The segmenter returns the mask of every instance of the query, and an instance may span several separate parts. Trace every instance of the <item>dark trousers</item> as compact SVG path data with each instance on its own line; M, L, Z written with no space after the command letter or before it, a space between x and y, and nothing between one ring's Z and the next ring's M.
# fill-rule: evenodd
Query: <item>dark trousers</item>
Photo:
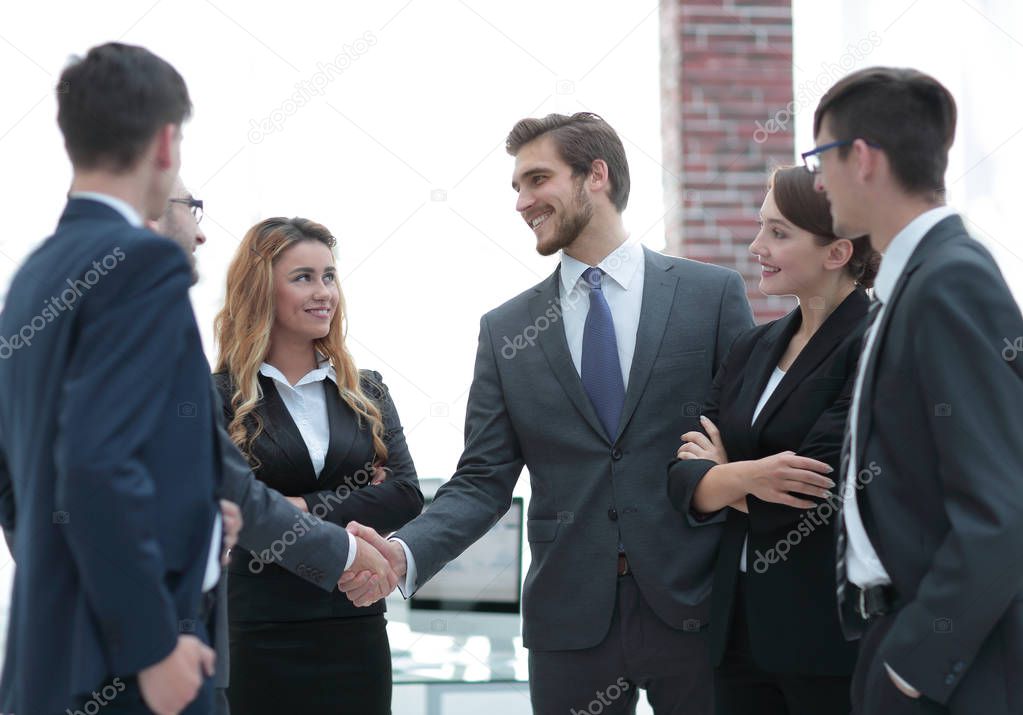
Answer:
M530 692L534 715L617 715L634 713L640 688L647 690L647 697L656 715L710 715L713 711L712 674L705 634L699 631L689 632L672 628L659 619L643 598L632 574L619 577L615 609L608 632L603 641L592 648L567 651L538 651L532 648L529 653Z
M736 589L732 621L727 648L722 662L715 670L715 692L718 715L847 715L850 711L850 677L770 673L760 668L754 661L750 642L746 603L745 578L740 576Z
M875 618L871 620L862 638L851 690L854 715L873 715L880 712L886 715L920 714L941 715L949 712L946 708L924 696L917 699L909 698L896 688L887 672L883 662L876 656L879 647L894 621L895 614Z
M338 713L351 713L361 715L389 715L391 711L392 678L390 649L383 614L300 622L232 623L230 629L231 671L228 698L232 715L334 715Z

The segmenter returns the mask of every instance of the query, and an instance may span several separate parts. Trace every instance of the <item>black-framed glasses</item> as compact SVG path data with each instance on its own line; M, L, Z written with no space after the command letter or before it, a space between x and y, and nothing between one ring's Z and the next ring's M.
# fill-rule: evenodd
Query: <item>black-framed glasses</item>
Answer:
M189 198L170 198L168 202L184 204L188 206L197 224L202 221L203 213L203 201L190 196Z
M857 139L847 139L830 142L817 147L801 154L804 164L808 171L812 174L816 174L820 172L821 164L820 154L831 149L850 145L854 143ZM882 148L877 143L864 139L863 141L869 146L875 148Z

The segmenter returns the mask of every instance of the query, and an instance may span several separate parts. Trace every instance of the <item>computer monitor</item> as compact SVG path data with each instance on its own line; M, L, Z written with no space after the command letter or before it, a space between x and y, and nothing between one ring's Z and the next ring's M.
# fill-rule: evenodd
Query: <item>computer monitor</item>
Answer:
M491 653L513 653L513 640L521 634L521 592L523 553L524 499L515 496L509 509L488 532L420 588L408 601L408 623L411 630L419 633L453 637L458 641L474 636L489 638ZM424 509L429 510L436 484L423 479L423 493L428 496Z

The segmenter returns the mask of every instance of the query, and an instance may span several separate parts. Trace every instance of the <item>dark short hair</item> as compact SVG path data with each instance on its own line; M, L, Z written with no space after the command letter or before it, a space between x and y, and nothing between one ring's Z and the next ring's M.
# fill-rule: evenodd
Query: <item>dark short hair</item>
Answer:
M872 67L855 72L842 79L827 91L818 104L814 117L814 136L818 135L826 115L835 140L863 138L877 144L886 154L896 179L907 192L914 194L944 192L944 176L955 131L957 114L955 101L950 92L933 77L913 69L904 68ZM849 150L848 146L839 148L839 155L845 157Z
M584 176L590 173L593 161L600 159L607 164L610 183L609 197L619 213L626 209L630 188L630 180L628 164L622 142L612 127L598 115L588 112L581 112L572 115L550 114L543 118L525 118L516 123L506 139L506 148L509 155L516 156L522 146L548 134L552 137L562 160L571 167L573 176Z
M180 74L168 63L144 48L118 43L108 43L91 48L84 58L74 58L62 73L57 87L58 121L72 165L82 169L106 168L121 171L131 168L160 128L167 124L181 125L191 114L191 104L186 85Z
M834 232L829 203L825 195L815 190L813 175L802 166L779 167L773 172L769 184L779 211L790 223L814 235L816 243L820 246L827 246L840 238ZM845 268L846 272L863 288L872 288L880 265L882 255L871 247L868 235L852 239L853 253Z

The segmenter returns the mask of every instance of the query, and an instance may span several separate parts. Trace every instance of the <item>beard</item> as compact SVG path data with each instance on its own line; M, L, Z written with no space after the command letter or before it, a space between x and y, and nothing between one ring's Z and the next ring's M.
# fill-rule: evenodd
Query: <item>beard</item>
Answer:
M552 237L548 242L539 241L537 245L537 252L543 256L549 256L571 245L587 227L593 215L593 205L584 188L584 178L581 178L577 185L577 191L573 201L564 214L558 218L558 224Z

